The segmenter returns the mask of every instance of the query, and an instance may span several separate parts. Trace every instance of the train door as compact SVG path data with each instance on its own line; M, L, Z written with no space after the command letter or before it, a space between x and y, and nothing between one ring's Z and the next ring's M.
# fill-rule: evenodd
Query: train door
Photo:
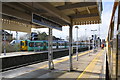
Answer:
M67 42L65 42L65 48L67 48Z
M43 42L43 50L47 50L48 49L48 45L47 41L45 42Z
M57 40L56 45L56 49L58 49L59 48L59 44Z
M119 0L119 5L118 18L118 27L117 31L118 29L117 42L117 55L118 53L117 60L117 75L118 79L116 80L119 80L120 78L120 2Z
M117 59L117 63L118 63L116 67L117 68L117 72L118 80L120 79L120 31L117 37L117 44L118 42L117 47L117 55L118 53Z

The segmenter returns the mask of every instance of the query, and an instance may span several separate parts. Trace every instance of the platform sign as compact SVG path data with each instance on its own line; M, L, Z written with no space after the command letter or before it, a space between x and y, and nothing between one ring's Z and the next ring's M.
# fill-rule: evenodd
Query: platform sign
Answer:
M60 25L60 24L53 21L44 17L37 14L34 14L33 12L32 17L32 23L37 24L42 26L46 26L46 27L55 29L63 31L62 30L62 25Z

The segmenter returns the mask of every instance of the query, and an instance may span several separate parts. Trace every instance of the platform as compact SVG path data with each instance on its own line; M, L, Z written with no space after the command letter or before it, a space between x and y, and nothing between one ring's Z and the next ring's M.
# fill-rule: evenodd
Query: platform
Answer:
M48 61L42 62L40 63L27 66L15 69L3 72L2 73L3 80L22 80L20 79L25 80L37 80L42 79L46 80L49 79L54 80L52 79L56 80L63 79L78 80L82 78L97 78L95 79L103 78L104 80L105 76L105 50L99 50L95 53L94 54L92 50L91 51L87 51L79 53L79 59L80 60L76 61L76 55L73 56L73 71L69 71L69 58L68 56L60 58L54 60L54 64L55 68L54 70L48 70Z
M6 54L5 56L3 52L0 56L0 58L10 57L17 56L27 55L38 54L43 53L47 53L49 51L35 51L37 52L31 51L22 51L20 52L14 52L6 53ZM53 52L60 51L69 50L67 49L57 49L52 51L55 51Z

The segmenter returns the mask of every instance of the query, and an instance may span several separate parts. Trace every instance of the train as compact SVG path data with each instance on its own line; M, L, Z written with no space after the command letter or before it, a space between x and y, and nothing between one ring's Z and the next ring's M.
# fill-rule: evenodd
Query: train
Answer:
M20 43L20 50L23 51L32 51L34 50L39 51L37 50L41 51L49 49L48 48L48 41L46 40L33 40L35 41L27 40L21 40ZM53 44L52 48L55 49L62 49L69 48L69 42L67 41L61 41L53 40ZM85 45L87 44L84 42L79 42L78 45L79 48L84 48L89 46L89 44ZM74 41L73 43L73 47L76 47L76 43Z
M106 80L120 80L120 1L116 0L115 0L112 13L111 20L110 22L108 34L107 40L106 44L107 42L106 51L107 51L106 54Z

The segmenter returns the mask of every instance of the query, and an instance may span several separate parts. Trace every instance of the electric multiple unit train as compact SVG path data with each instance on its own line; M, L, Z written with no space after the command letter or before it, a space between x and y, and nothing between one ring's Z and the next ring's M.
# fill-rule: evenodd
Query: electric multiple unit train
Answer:
M120 2L116 0L114 3L112 15L110 24L108 33L107 44L107 54L106 58L107 56L106 63L107 61L106 66L106 77L107 79L105 80L114 80L112 79L116 80L120 80Z
M28 51L39 50L47 50L48 48L48 41L46 40L37 40L33 41L29 40L22 40L20 43L20 50ZM68 41L57 41L53 40L53 44L52 48L54 49L58 49L67 48L69 47ZM79 42L78 46L81 48L84 48L89 46L88 44L87 46L85 42ZM74 42L73 44L74 48L76 45Z

